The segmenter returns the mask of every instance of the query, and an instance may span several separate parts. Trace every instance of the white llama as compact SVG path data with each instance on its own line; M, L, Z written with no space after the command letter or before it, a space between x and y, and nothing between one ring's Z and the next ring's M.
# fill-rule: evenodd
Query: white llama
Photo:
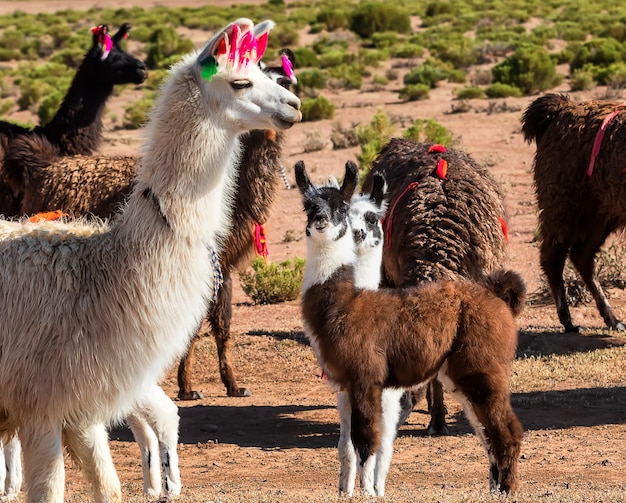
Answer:
M0 316L0 434L18 430L23 450L27 502L62 502L64 489L63 441L92 484L97 502L121 502L120 484L111 460L105 424L125 418L185 350L213 297L215 288L216 234L229 224L228 202L240 150L239 136L249 129L286 129L301 119L298 98L265 75L256 64L266 46L271 20L261 25L263 34L255 38L253 22L241 18L215 35L201 52L187 56L174 67L158 98L146 129L147 136L134 188L123 211L110 227L95 228L84 222L46 222L23 226L29 230L6 231L0 220L0 297L5 301Z
M374 290L379 289L384 238L381 220L385 213L387 204L384 198L386 191L386 184L383 175L376 175L374 179L372 193L352 196L349 212L349 221L355 245L354 282L356 288ZM374 480L364 480L361 472L361 487L374 486L377 495L384 496L385 484L393 452L393 444L399 426L403 424L413 409L410 393L400 388L385 388L382 393L381 445L376 454L376 465L374 471ZM351 407L348 393L340 390L337 396L340 419L340 436L338 447L340 466L339 493L351 497L354 491L358 463L356 451L350 437Z

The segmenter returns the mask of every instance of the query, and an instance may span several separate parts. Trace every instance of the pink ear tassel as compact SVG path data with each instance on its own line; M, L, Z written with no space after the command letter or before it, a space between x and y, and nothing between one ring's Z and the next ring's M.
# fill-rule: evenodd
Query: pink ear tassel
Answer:
M257 62L262 59L266 51L268 43L268 38L269 34L270 33L266 32L261 35L261 36L257 38L257 52L255 62Z
M108 33L104 33L104 37L103 35L104 41L100 40L103 46L103 54L101 57L102 61L103 60L107 58L113 46L112 38L111 37Z
M230 45L227 63L227 67L229 72L232 70L236 63L236 55L238 48L239 43L240 31L239 26L233 23L232 28L232 32L229 38Z
M293 84L297 84L297 79L294 72L292 63L287 54L283 53L281 57L282 66L286 76L290 79Z

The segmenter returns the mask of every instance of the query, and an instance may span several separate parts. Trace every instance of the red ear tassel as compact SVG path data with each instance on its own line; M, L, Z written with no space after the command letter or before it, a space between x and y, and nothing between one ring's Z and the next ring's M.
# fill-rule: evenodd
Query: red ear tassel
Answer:
M501 217L499 217L499 219L501 226L503 234L507 243L509 242L508 229L508 225L505 219Z
M267 261L268 255L268 251L267 242L264 229L261 224L256 223L254 231L255 241L255 245L257 253L261 256Z
M436 171L436 175L441 179L446 180L448 165L447 161L444 159L440 159L437 165Z

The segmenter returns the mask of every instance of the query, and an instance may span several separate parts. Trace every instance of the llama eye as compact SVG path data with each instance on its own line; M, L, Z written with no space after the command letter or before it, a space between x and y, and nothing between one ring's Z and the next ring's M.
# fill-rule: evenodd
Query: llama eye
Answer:
M365 221L370 224L375 224L377 219L375 214L371 212L367 212L364 216Z
M230 83L231 87L236 90L240 90L252 87L252 83L248 80L235 80Z

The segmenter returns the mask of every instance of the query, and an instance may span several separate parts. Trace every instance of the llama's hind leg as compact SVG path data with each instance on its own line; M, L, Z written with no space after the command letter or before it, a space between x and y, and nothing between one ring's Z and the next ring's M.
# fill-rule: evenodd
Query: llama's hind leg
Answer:
M82 427L66 426L63 432L63 437L71 456L81 468L88 481L92 484L95 503L121 503L121 486L112 459L109 447L108 433L104 424L94 423Z
M351 439L351 408L349 396L345 391L339 391L337 397L337 406L340 418L340 435L338 445L338 456L340 461L339 494L342 496L352 497L354 492L357 469L357 457L355 449Z
M491 490L512 493L518 489L518 461L523 433L523 429L511 406L508 388L508 376L504 373L500 374L494 373L487 374L475 373L459 378L443 379L444 383L449 390L463 405L464 410L474 430L481 440L487 452L490 463L489 477Z
M223 270L223 282L218 292L216 303L211 309L209 316L209 321L212 327L216 343L218 354L220 376L229 397L247 397L251 396L251 391L247 388L239 387L234 372L231 361L231 345L232 341L230 327L232 316L232 276L229 270Z
M0 501L9 501L17 498L22 486L22 472L21 445L17 435L13 435L11 438L2 444L3 456L0 456L0 463L2 463L0 470L4 470L4 476L0 482L0 488L3 492L0 495Z
M351 429L351 438L358 454L361 465L361 488L368 495L376 495L374 485L376 461L376 454L380 445L380 426L382 414L382 388L378 386L364 387L357 382L354 389L350 390L350 401L352 410Z
M570 253L571 260L594 299L600 314L608 327L614 330L625 331L626 327L623 322L617 319L598 280L596 278L594 273L595 263L595 256L606 239L608 232L602 232L598 229L595 233L587 235L584 240L577 240L572 246Z
M540 247L540 264L543 271L546 276L557 311L559 319L564 328L565 332L578 332L580 328L572 324L571 314L567 302L563 274L565 263L569 250L569 246L557 241L556 237L549 235L544 235L548 232L542 227L540 230L543 236Z
M377 496L384 496L386 479L389 471L393 453L393 444L396 437L399 425L399 419L402 405L401 400L404 394L404 390L400 389L385 389L382 393L382 413L380 446L376 455L375 477L374 488Z
M26 424L22 423L20 429L20 439L22 446L24 462L24 476L27 493L25 503L63 503L64 495L64 478L65 474L62 441L61 426L54 427L43 424Z
M428 409L430 413L431 417L427 431L428 435L448 435L449 432L446 423L446 418L447 410L444 401L444 392L442 384L434 377L428 384L427 393Z
M157 436L146 420L142 412L138 410L127 417L127 422L139 447L141 456L143 483L143 493L148 496L153 497L157 497L161 495L162 488L161 477L160 462L159 445Z

